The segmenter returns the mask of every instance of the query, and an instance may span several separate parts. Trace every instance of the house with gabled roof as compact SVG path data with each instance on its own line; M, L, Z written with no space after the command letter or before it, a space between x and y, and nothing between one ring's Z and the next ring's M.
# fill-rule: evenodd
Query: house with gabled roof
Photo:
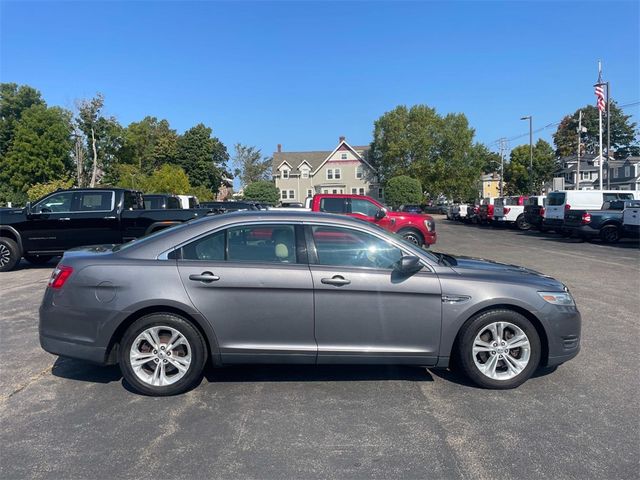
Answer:
M348 144L345 137L340 137L337 146L331 151L286 152L282 150L280 143L273 155L273 176L276 186L280 192L281 202L303 202L307 198L319 193L353 194L366 195L383 201L383 191L380 186L375 169L368 161L369 146L352 146Z

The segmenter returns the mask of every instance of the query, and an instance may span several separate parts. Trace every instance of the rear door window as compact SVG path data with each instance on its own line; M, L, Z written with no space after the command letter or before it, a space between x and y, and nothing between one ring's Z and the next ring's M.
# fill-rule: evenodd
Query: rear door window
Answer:
M550 206L560 206L564 204L565 202L565 193L563 192L553 192L548 195L547 200L547 205Z
M113 208L113 201L114 193L106 191L102 192L90 191L92 192L83 192L79 194L79 198L77 203L74 207L74 211L84 212L99 211L111 211Z
M181 207L179 200L175 197L169 197L167 203L167 208L170 209L180 209Z
M325 212L342 214L346 213L346 203L344 198L339 198L325 197L320 199L320 211Z

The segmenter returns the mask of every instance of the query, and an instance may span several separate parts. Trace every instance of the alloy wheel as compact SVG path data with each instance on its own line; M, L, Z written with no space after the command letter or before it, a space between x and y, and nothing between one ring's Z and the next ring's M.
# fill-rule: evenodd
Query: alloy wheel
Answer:
M0 266L4 266L8 264L10 260L11 254L10 250L4 244L0 244Z
M509 380L517 376L525 369L529 362L531 354L531 347L529 339L521 328L509 322L494 322L481 329L475 338L473 345L473 359L476 366L483 375L494 380Z
M130 365L137 378L150 386L165 386L173 384L183 378L188 371L191 364L191 347L185 336L174 328L166 326L154 326L146 329L138 335L132 344L129 354Z
M403 235L403 237L404 239L414 244L415 245L420 246L421 244L420 240L417 236L416 234L411 233L407 233Z

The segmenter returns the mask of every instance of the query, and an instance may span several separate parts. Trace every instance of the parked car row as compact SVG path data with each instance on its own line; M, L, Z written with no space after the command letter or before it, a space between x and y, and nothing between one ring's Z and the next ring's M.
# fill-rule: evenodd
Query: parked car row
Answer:
M542 232L553 231L568 237L574 236L585 239L599 238L606 243L613 243L625 237L637 238L640 218L640 191L633 191L566 190L550 192L548 196L512 196L482 199L479 204L455 204L450 206L447 212L447 219L479 224L489 224L495 226L508 225L523 230L537 229Z

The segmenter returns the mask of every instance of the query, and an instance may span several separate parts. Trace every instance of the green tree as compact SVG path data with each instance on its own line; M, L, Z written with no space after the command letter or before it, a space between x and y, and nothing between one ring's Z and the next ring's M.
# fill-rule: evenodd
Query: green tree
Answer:
M211 137L212 129L207 127L203 124L198 124L185 132L177 141L176 152L176 163L181 166L188 175L190 183L194 186L204 186L216 192L224 176L230 176L226 171L226 163L229 157L225 146L216 137Z
M19 86L14 83L0 83L0 158L2 158L8 151L14 137L14 130L24 111L35 105L46 105L39 91L29 86L23 85Z
M396 208L404 204L419 204L423 202L423 196L422 187L420 181L405 175L393 177L386 182L385 189L385 200L387 204L394 208Z
M235 169L235 176L239 177L243 186L248 185L254 182L262 180L268 180L270 176L270 170L272 161L272 157L263 157L261 151L254 146L245 146L238 143L234 145L235 153L233 161Z
M474 154L473 145L474 130L469 127L466 117L462 114L449 114L441 117L434 109L424 105L416 105L410 108L399 106L379 118L374 125L374 137L371 147L371 158L383 182L387 179L399 175L409 175L418 179L431 198L445 195L450 198L474 198L476 194L477 181L482 169L482 162L478 155Z
M191 186L187 175L181 167L175 165L165 164L149 176L142 184L143 190L148 193L161 193L184 194L191 190Z
M280 196L279 191L275 184L269 181L262 180L251 183L244 188L244 198L274 205L278 203Z
M20 120L16 123L13 140L7 154L0 159L0 182L8 184L13 191L26 193L29 187L37 183L45 183L59 179L67 178L72 171L72 164L70 154L72 143L70 136L71 132L71 113L56 107L48 108L40 104L36 104L23 112Z
M216 199L216 194L208 188L203 186L192 186L188 193L197 197L200 202L208 201L212 201Z
M137 165L119 163L114 165L110 172L110 178L108 183L118 187L137 190L143 190L146 186L149 178L141 171Z
M175 130L171 129L167 120L159 120L155 117L148 116L139 122L133 122L123 132L124 141L122 150L119 156L119 160L124 163L136 164L140 170L146 173L150 173L165 163L175 163L178 136Z
M29 201L35 201L59 189L67 189L72 187L74 183L73 177L68 179L63 179L53 180L49 182L43 183L37 183L32 186L27 190L27 194Z
M569 115L564 117L553 136L557 157L576 155L578 142L577 133L579 122L579 113L582 109L582 126L587 129L582 135L583 153L599 155L599 115L597 107L592 105L588 105ZM623 159L630 155L640 155L640 146L638 139L637 124L631 121L631 115L625 115L613 99L610 103L611 125L611 133L610 138L612 151L615 149L615 158ZM606 118L603 114L603 144L605 149L607 136L606 129L607 125Z
M541 191L543 185L551 180L557 168L557 163L553 149L549 143L539 138L533 149L533 171L531 177L529 172L530 168L530 152L529 145L520 145L511 150L510 161L505 167L505 180L507 184L507 193L516 195L525 194L530 194Z

